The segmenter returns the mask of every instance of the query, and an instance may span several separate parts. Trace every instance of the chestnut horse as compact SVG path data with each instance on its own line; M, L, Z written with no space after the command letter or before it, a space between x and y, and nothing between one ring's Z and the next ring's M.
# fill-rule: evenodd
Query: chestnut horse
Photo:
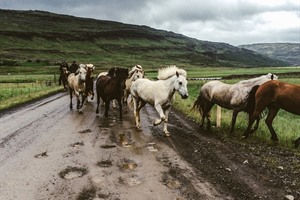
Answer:
M111 100L115 99L117 100L119 105L120 119L122 119L122 105L121 101L123 97L124 93L125 85L125 81L128 76L128 69L119 67L115 68L114 67L109 70L109 71L107 76L98 76L96 83L97 101L97 107L96 112L98 115L99 111L100 97L105 103L105 117L108 117L108 113L110 102Z
M269 111L265 122L271 134L271 138L273 142L278 142L278 138L276 133L272 125L272 123L278 112L280 108L288 112L298 115L300 115L300 85L291 84L283 82L276 80L271 80L259 86L254 87L253 90L256 91L255 96L255 102L251 102L256 105L254 111L250 117L248 126L243 136L246 138L250 135L249 134L253 132L251 129L253 124L255 120L259 118L260 113L267 107ZM300 143L300 137L294 141L296 149Z

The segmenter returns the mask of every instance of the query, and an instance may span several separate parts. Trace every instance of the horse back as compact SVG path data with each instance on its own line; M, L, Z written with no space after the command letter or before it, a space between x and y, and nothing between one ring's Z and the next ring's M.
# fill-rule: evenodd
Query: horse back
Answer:
M289 112L295 114L300 115L300 85L291 84L283 82L276 80L271 80L261 85L258 89L256 93L256 101L265 102L272 104Z

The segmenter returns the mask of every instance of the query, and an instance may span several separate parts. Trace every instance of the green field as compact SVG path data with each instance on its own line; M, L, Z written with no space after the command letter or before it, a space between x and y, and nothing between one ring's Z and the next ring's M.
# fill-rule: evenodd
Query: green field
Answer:
M4 109L9 108L34 99L40 98L54 92L62 91L62 86L58 86L58 82L59 72L57 63L49 63L31 62L26 61L21 63L17 66L1 67L0 80L0 111ZM298 75L300 68L295 67L291 68L270 67L264 68L219 68L214 67L198 68L189 66L177 65L187 70L189 78L202 77L222 77L224 82L232 84L247 78L242 78L251 75L265 74L270 72L279 75L279 79L286 82L300 84L300 79ZM288 113L284 111L280 111L274 121L274 127L278 134L281 146L290 148L292 145L291 141L299 136L298 131L300 128L300 120L298 116ZM240 113L238 116L234 134L231 135L228 133L231 120L232 111L224 109L222 109L222 123L220 129L214 128L212 132L223 138L231 138L240 139L248 123L248 116L244 113ZM198 122L201 120L198 112L191 112L191 108L199 93L200 88L206 81L199 81L189 80L188 84L188 88L190 96L187 100L181 100L180 97L176 97L173 105L189 117ZM256 133L248 141L253 142L271 143L269 132L264 122L263 118ZM158 67L167 67L159 64L159 66L143 66L146 72L147 78L156 79ZM103 71L107 70L109 66L96 65L95 75ZM214 106L211 113L212 124L215 124L215 114L216 106ZM232 79L231 75L244 75L239 78ZM131 66L126 67L131 68Z

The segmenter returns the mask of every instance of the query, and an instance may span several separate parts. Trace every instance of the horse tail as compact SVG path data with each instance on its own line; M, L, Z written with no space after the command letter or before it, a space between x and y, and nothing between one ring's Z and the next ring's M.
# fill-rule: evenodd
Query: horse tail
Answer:
M201 115L203 114L203 109L204 103L203 98L201 94L199 94L199 95L195 102L194 103L193 107L190 109L194 111L196 109L198 109Z
M259 85L256 85L253 87L252 88L248 95L247 99L247 103L246 112L250 114L251 115L253 114L255 107L255 96L257 89L258 91Z

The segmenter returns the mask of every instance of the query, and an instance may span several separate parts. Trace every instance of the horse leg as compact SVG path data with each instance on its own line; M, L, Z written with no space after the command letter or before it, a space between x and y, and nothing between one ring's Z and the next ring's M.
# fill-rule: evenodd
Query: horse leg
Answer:
M161 119L156 119L153 124L155 126L156 126L162 123L162 121L166 120L165 119L165 116L162 108L160 104L156 103L155 106L155 108L159 114L160 118Z
M73 109L72 100L72 94L73 92L71 88L69 94L70 92L70 107L69 105L70 109Z
M79 112L82 113L82 108L84 103L86 99L86 97L85 93L80 93L81 97L81 101L82 99Z
M138 98L136 97L134 97L133 100L133 109L135 121L136 128L140 129L138 128L140 128L139 119L138 121L139 117L138 115L140 114L137 112L137 110L139 102Z
M300 142L300 137L294 141L295 147L296 148L299 146Z
M234 110L232 116L231 124L230 133L233 133L235 124L236 123L236 119L239 112Z
M110 101L108 97L108 100L105 101L105 117L108 118L108 112L110 104Z
M99 114L99 108L100 100L100 96L97 91L97 103L96 114Z
M170 135L169 131L167 129L168 121L168 117L170 110L170 106L168 106L168 107L164 109L165 118L163 127L163 131L165 135L165 136L169 137Z
M278 141L279 141L276 133L272 125L272 123L274 119L275 118L277 113L278 113L279 109L278 107L271 105L268 106L269 113L268 111L268 115L265 121L265 123L266 123L269 130L271 134L271 138L274 143L278 143Z
M122 99L120 98L116 101L118 101L119 106L120 120L122 120Z
M204 114L204 118L208 119L207 120L207 130L210 130L211 126L210 115L210 111L212 108L214 104L215 103L210 102L208 106L207 103L203 112Z
M258 128L260 120L259 116L256 120L256 123L253 129L250 130L250 134L254 133Z

